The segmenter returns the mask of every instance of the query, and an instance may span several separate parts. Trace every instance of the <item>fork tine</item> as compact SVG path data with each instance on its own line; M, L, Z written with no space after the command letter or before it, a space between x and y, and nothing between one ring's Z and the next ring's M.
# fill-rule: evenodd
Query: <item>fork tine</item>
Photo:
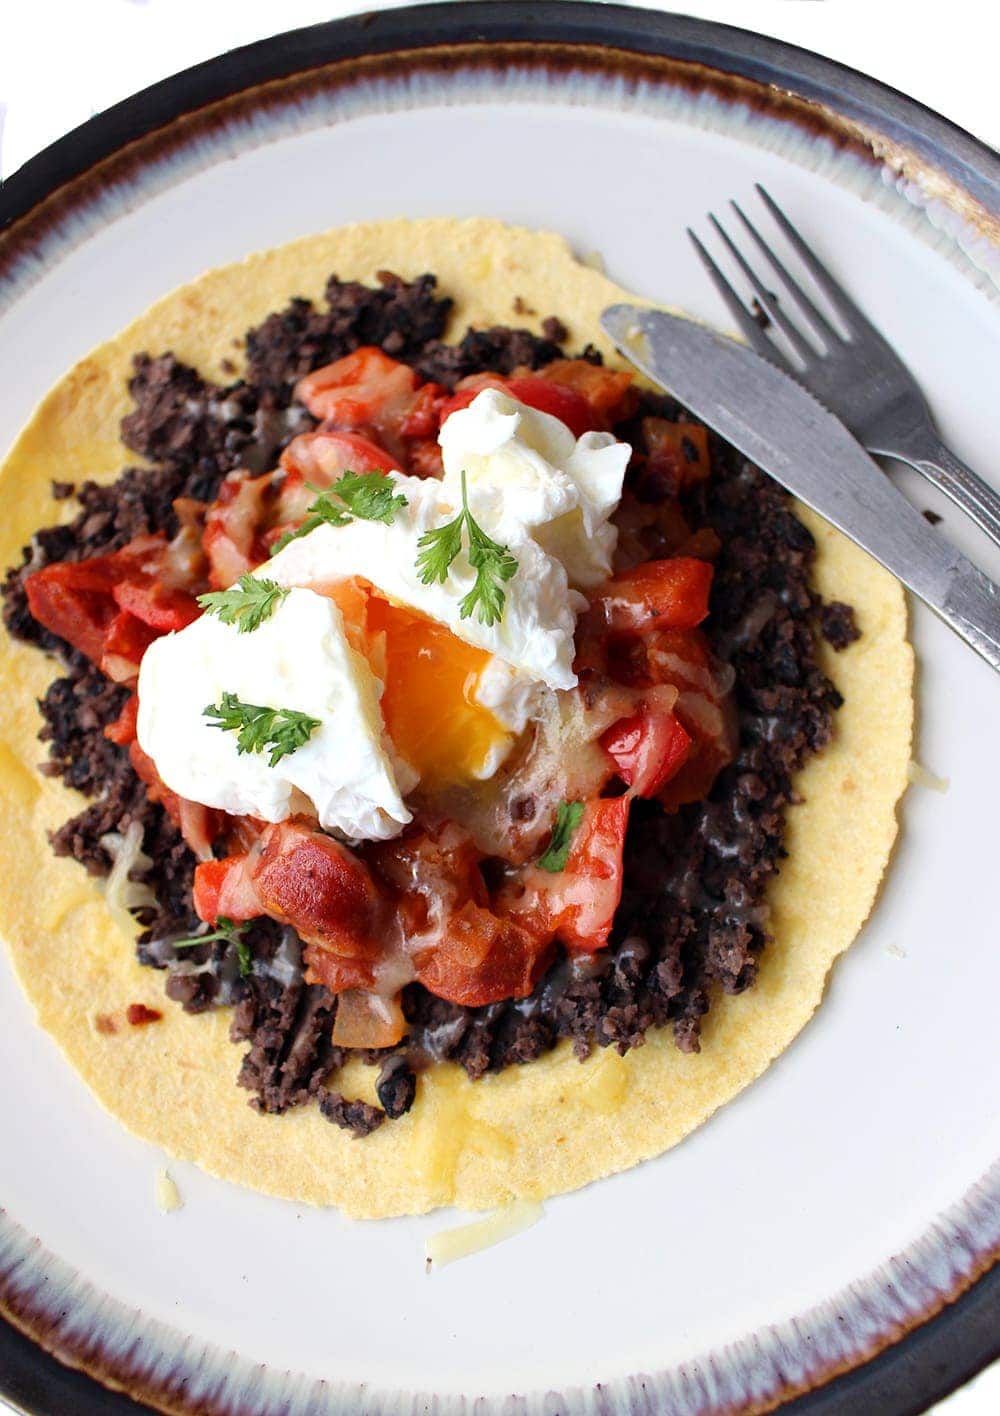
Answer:
M727 307L752 348L763 357L768 359L790 374L794 372L782 353L767 336L751 312L742 302L720 269L692 229L687 227L687 233L704 267Z
M776 299L766 288L716 217L711 214L709 218L718 234L746 277L752 285L761 303L774 321L786 336L804 362L808 363L816 357L817 351L802 335L781 309Z
M756 190L788 240L852 333L870 332L879 333L815 254L765 189L758 182Z
M743 224L786 288L826 343L827 349L842 341L841 337L789 272L783 263L764 240L753 224L735 201L731 201L731 205Z

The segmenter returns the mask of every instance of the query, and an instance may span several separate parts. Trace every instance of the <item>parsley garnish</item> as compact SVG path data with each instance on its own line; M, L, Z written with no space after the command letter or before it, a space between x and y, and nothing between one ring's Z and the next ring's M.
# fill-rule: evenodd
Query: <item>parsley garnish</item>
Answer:
M208 592L198 596L198 603L207 613L216 614L224 624L237 626L238 632L245 633L254 631L271 615L289 591L272 580L255 578L248 572L240 577L236 585L224 590Z
M308 741L313 731L321 725L320 721L296 710L275 708L245 703L231 692L223 692L219 705L210 704L203 711L203 716L218 719L212 725L224 730L238 732L237 749L240 754L249 752L260 753L270 747L269 766L274 767L285 756L294 752Z
M171 942L173 949L184 949L222 940L234 946L237 953L240 976L247 977L252 969L252 952L243 935L248 927L248 923L236 923L226 916L219 916L216 922L216 929L205 934Z
M273 547L275 554L291 541L306 535L321 525L345 526L354 518L391 524L399 510L408 505L405 496L395 491L395 484L386 472L376 471L359 474L347 470L331 488L325 490L307 482L308 488L320 494L308 508L306 518L300 527L285 534Z
M561 802L557 809L556 819L548 847L537 862L538 867L551 873L558 873L565 869L574 835L579 827L585 811L584 802Z
M418 541L419 554L415 563L423 584L444 583L452 563L461 549L463 528L468 534L468 560L477 574L473 586L460 602L460 618L468 618L475 612L482 623L490 627L502 618L505 598L502 584L512 578L518 569L518 563L507 547L492 540L475 521L468 507L466 475L464 469L461 475L462 510L454 520L423 534Z

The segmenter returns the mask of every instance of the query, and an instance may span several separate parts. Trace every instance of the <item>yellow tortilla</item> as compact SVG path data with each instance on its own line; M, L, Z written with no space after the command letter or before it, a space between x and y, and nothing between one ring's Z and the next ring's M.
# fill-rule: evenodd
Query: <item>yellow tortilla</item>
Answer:
M662 1031L624 1058L607 1049L580 1065L566 1044L534 1063L471 1083L456 1065L441 1065L422 1076L412 1112L359 1142L325 1120L314 1105L277 1117L257 1115L234 1082L242 1051L228 1042L229 1009L193 1017L163 998L163 974L139 966L105 906L99 885L74 862L53 857L45 835L84 805L81 798L35 769L42 757L36 701L54 675L52 662L4 636L0 646L0 853L5 863L0 928L36 1014L104 1105L135 1133L227 1180L298 1201L337 1205L356 1218L419 1213L447 1203L474 1209L571 1190L667 1150L759 1075L811 1018L833 961L851 943L871 909L897 830L896 805L906 785L911 742L913 657L905 636L905 602L899 583L825 523L801 511L818 542L816 588L855 607L863 638L839 656L823 648L824 667L845 695L833 744L807 767L797 785L805 801L788 812L787 859L770 895L774 932L756 987L738 997L719 996L705 1022L702 1053L685 1056ZM244 331L295 294L318 298L330 272L368 282L384 267L410 278L430 269L456 302L450 337L459 338L467 324L530 324L553 312L565 321L575 346L593 340L611 362L620 362L599 329L598 312L628 295L598 272L577 262L562 238L482 220L431 220L363 224L304 239L207 274L163 299L130 327L75 366L43 400L0 472L0 565L12 564L35 529L72 514L73 505L50 500L51 479L114 479L128 458L118 438L118 421L130 406L125 385L134 352L167 350L224 382L221 360L236 360ZM375 1070L354 1063L336 1085L372 1101ZM126 1025L123 1010L136 1001L163 1011L163 1021L139 1028Z

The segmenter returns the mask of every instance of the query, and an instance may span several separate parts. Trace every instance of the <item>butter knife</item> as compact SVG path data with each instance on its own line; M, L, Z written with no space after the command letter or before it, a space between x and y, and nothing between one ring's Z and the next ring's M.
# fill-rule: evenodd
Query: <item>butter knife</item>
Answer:
M1000 587L944 540L901 494L840 421L799 384L744 345L694 321L658 311L622 304L605 309L601 324L623 355L650 379L674 395L692 413L875 558L934 611L999 673L1000 669Z

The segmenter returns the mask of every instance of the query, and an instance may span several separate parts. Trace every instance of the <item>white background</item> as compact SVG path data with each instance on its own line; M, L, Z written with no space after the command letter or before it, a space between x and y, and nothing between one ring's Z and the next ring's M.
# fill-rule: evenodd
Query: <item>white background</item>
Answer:
M190 64L275 32L344 15L368 5L335 0L105 0L0 0L0 178L8 175L42 147L105 107ZM677 0L677 10L773 35L852 65L915 97L995 146L1000 144L1000 111L996 76L1000 15L996 0L950 0L947 5L920 0L685 0ZM1000 1363L935 1409L939 1416L980 1416L1000 1412Z

